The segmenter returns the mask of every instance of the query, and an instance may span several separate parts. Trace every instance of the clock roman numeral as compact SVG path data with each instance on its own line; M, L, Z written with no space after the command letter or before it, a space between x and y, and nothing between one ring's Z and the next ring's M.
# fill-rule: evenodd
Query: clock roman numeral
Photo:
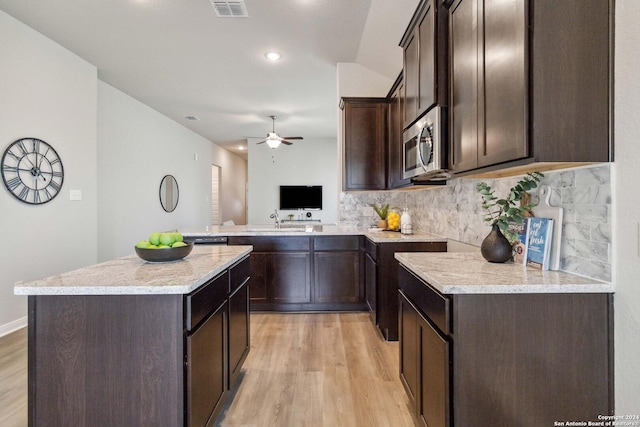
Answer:
M8 154L12 157L17 161L19 162L21 159L22 158L18 156L11 151L9 151L11 150L7 151L7 155Z
M52 165L59 163L60 163L60 159L58 158L55 159L50 162L51 166Z
M32 140L33 144L33 152L35 153L39 153L40 146L40 142L42 142L38 139L34 139Z
M59 171L53 171L52 174L53 177L63 177L63 173Z
M18 167L16 166L12 166L8 165L4 167L6 172L9 172L18 173Z
M50 187L52 187L56 192L56 193L60 190L61 186L60 184L54 181L51 181L50 183Z
M40 192L41 191L36 190L34 193L34 203L39 204L37 203L41 203Z
M26 149L25 145L24 145L23 141L18 141L17 144L16 144L24 156L25 155L29 152Z
M15 189L22 184L22 183L19 177L15 177L10 180L6 182L8 189L12 192L14 192Z
M28 198L30 190L28 187L24 186L23 188L18 195L19 198L26 201Z

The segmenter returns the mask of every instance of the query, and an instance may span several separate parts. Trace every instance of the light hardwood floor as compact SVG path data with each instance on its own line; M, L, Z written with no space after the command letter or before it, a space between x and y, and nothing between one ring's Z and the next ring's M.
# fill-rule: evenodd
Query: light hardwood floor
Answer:
M27 420L27 331L25 327L16 332L0 337L0 426L5 427L26 427L28 423Z
M238 386L232 390L233 400L218 418L218 427L244 426L273 426L390 427L415 426L408 405L408 399L398 377L398 342L384 342L378 334L366 313L316 313L310 314L251 314L251 351L244 365L244 375Z
M304 427L392 427L415 426L408 404L408 400L398 377L398 343L382 341L366 313L267 314L251 313L251 350L245 362L240 380L231 391L230 402L225 406L216 423L220 427ZM27 427L27 356L26 329L0 338L0 427Z

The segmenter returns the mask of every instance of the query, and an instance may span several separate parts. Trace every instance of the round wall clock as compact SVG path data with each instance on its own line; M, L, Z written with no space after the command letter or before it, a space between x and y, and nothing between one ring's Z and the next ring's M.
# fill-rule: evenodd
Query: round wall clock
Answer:
M57 196L61 189L64 177L64 169L60 158L54 148L46 142L36 138L23 138L12 143L5 151L1 160L0 167L3 181L5 186L12 195L22 202L30 204L42 204L50 201Z

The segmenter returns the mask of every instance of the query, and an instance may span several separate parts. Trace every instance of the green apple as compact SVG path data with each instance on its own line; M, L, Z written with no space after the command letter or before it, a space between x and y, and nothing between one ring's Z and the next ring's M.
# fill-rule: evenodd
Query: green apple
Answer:
M141 248L149 248L147 247L151 244L147 241L139 241L136 245L136 247Z
M160 238L160 244L168 246L171 246L175 241L175 237L174 233L170 232L171 233L161 233Z
M149 244L147 247L147 249L157 249L158 247L157 245Z
M161 234L160 232L155 232L150 235L148 240L152 245L156 245L156 246L160 244L160 240Z
M158 245L159 250L160 249L165 248L170 248L170 246L162 244Z
M183 242L183 238L182 234L178 232L174 232L175 241L178 242Z
M172 248L183 247L188 245L182 241L177 241L179 242L175 242L172 246Z

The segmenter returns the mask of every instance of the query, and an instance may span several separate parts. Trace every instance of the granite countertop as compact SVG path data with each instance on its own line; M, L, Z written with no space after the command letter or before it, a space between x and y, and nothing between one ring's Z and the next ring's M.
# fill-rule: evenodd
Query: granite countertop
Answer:
M442 294L493 294L516 293L614 293L613 284L560 271L543 271L508 262L503 264L489 263L478 253L457 253L447 252L437 253L396 253L395 257L399 262Z
M18 283L14 288L15 295L124 295L153 294L188 294L253 251L251 246L199 245L195 245L191 253L181 260L164 263L153 263L144 261L136 255L132 255L27 283Z
M194 237L239 236L282 236L309 235L313 236L334 235L363 235L376 243L406 241L427 242L446 242L447 238L433 234L427 233L416 233L409 235L405 235L398 232L373 230L368 228L313 224L299 225L295 225L283 224L281 229L277 229L272 225L251 225L198 227L179 230L185 238Z

